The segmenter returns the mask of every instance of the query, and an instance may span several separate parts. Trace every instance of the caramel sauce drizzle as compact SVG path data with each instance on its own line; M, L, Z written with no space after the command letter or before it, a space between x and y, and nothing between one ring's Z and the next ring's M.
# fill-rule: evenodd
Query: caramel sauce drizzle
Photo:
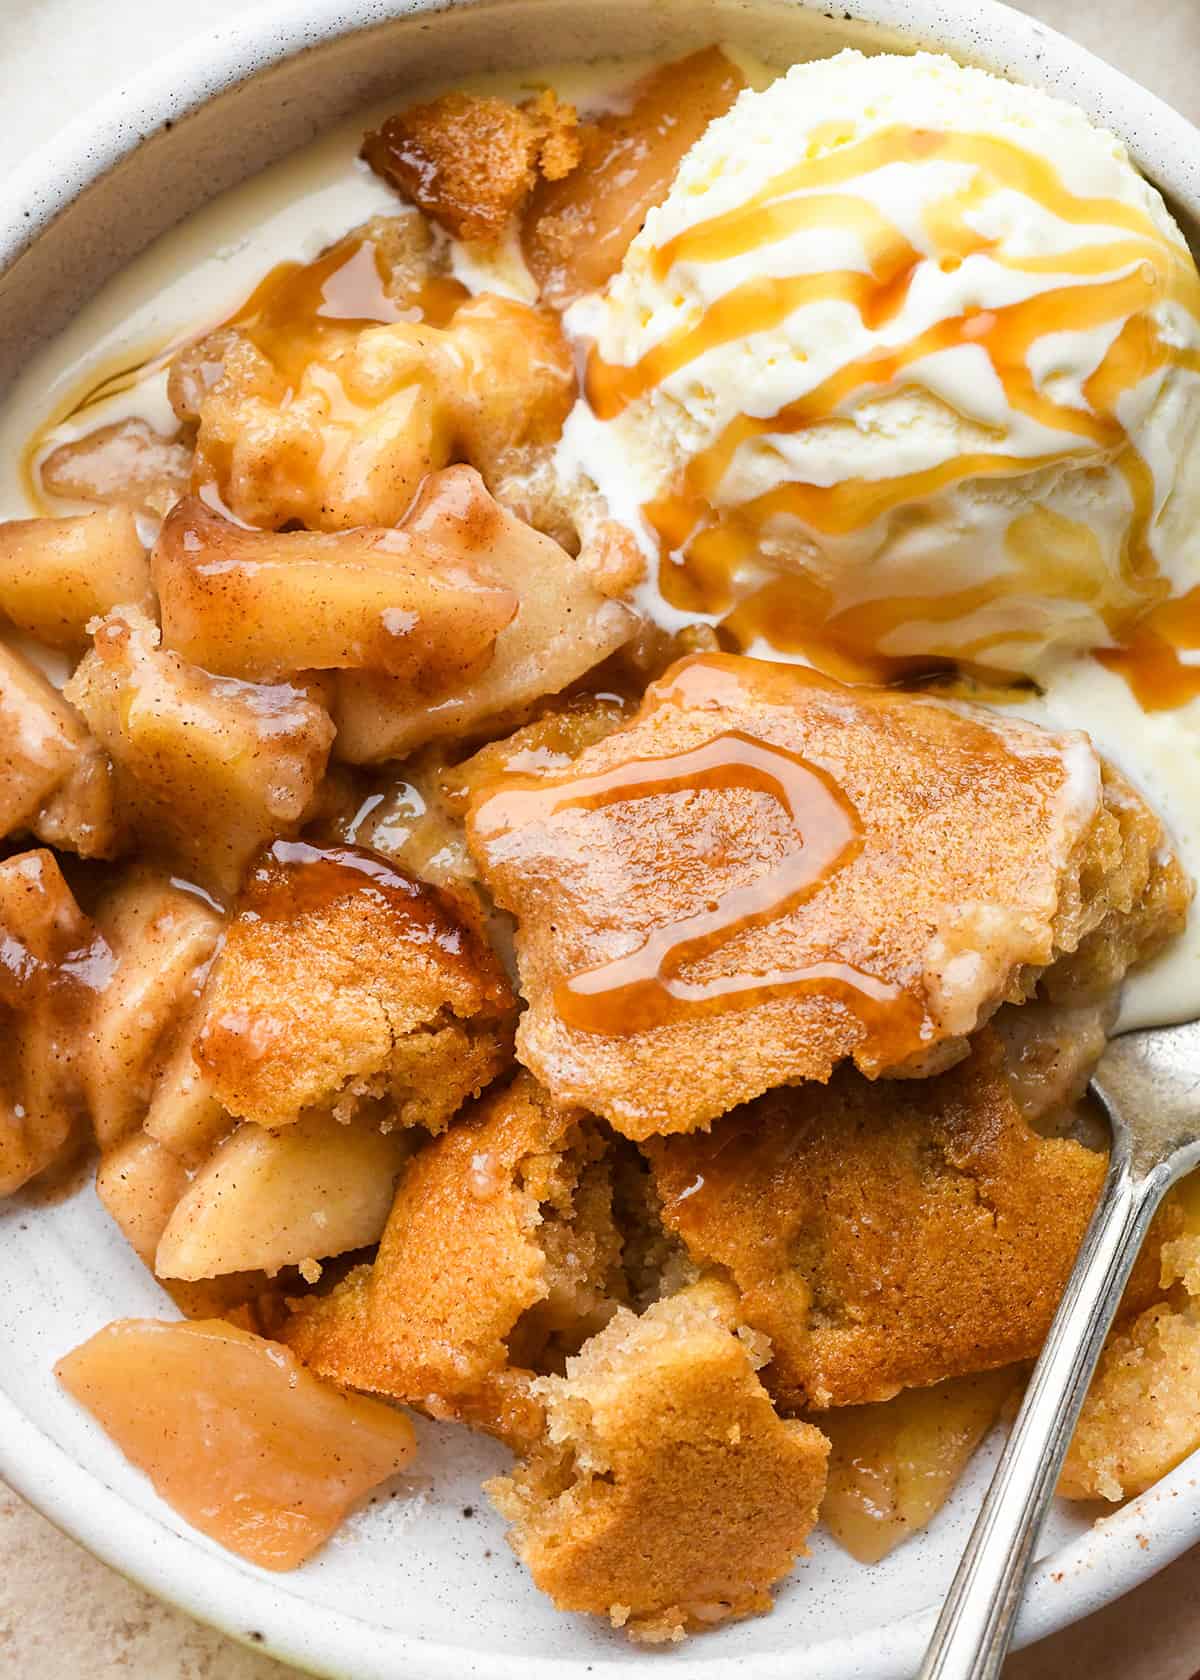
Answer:
M339 901L352 896L366 899L392 917L398 936L408 942L438 947L444 954L464 961L470 956L469 933L448 894L405 873L379 854L357 846L320 847L303 841L277 840L267 848L245 883L239 915L274 924L322 914Z
M862 851L863 828L855 808L826 770L783 747L733 728L680 753L629 760L592 775L556 781L511 778L476 807L473 824L482 838L494 838L532 824L547 824L568 811L593 811L665 795L713 790L766 794L778 802L795 828L796 842L774 867L752 881L732 887L701 909L648 931L632 951L558 982L553 999L560 1018L572 1029L607 1036L627 1036L798 995L824 995L850 1010L872 1038L910 1049L926 1020L922 1007L900 986L836 959L758 973L736 972L696 982L681 973L751 930L776 923L809 901ZM816 674L718 656L695 656L672 669L648 704L715 705L743 694L754 670L770 673L763 680L811 686Z
M308 366L350 333L369 326L408 321L444 326L469 293L450 276L434 275L413 296L401 301L389 295L385 263L375 239L357 234L344 237L310 262L286 261L273 266L234 312L197 330L189 330L132 362L123 361L103 372L91 371L85 383L45 420L29 438L22 455L22 475L30 501L39 512L50 511L40 476L40 459L48 450L53 430L160 373L179 354L223 329L241 332L294 385ZM216 351L203 376L210 385L220 377L221 362Z
M677 263L711 264L744 256L819 224L858 235L868 267L740 283L629 366L605 362L593 347L585 376L588 400L600 419L613 420L629 405L715 347L780 326L792 312L814 301L842 301L856 310L866 328L876 332L898 318L925 258L870 200L842 188L883 165L934 160L972 167L971 181L922 211L929 242L947 272L979 254L1022 274L1063 276L1064 284L998 308L969 310L936 323L903 343L874 347L772 415L741 415L691 461L670 492L643 510L660 543L659 592L677 610L726 616L725 628L740 647L761 639L781 651L801 652L842 676L885 681L940 662L896 659L882 651L892 631L915 620L949 623L1029 586L1019 575L949 597L880 598L843 607L807 580L788 577L737 603L735 580L757 558L767 526L785 518L824 536L845 537L968 478L1006 478L1103 452L1127 481L1133 513L1118 580L1099 610L1115 637L1131 617L1167 594L1147 540L1156 505L1153 476L1126 433L1118 409L1125 392L1171 363L1200 373L1200 357L1164 343L1147 311L1169 299L1200 318L1200 279L1186 247L1166 240L1147 214L1116 199L1073 195L1049 161L999 138L894 127L846 145L832 126L812 143L835 148L776 175L743 205L684 230L650 254L651 271L662 281ZM792 480L741 506L718 506L719 488L738 450L762 437L794 435L848 414L857 402L903 383L908 369L929 355L973 344L986 353L1014 409L1067 439L1035 457L971 450L933 467L882 479L851 478L826 486ZM1017 190L1069 225L1113 228L1119 237L1020 259L1000 256L997 241L972 226L967 216L999 188ZM1083 388L1087 409L1068 406L1039 389L1028 366L1031 347L1046 335L1101 327L1125 322ZM981 636L965 656L986 670L990 639Z
M295 382L323 351L340 343L346 331L401 322L422 322L444 326L468 293L459 282L447 276L433 275L415 295L400 300L390 295L385 265L377 244L372 238L353 234L337 242L310 263L282 262L270 270L238 310L219 325L242 333L284 374Z
M1200 586L1162 602L1134 627L1121 646L1097 651L1096 660L1125 679L1144 711L1175 710L1200 696L1200 663L1189 663L1180 656L1185 651L1200 651Z

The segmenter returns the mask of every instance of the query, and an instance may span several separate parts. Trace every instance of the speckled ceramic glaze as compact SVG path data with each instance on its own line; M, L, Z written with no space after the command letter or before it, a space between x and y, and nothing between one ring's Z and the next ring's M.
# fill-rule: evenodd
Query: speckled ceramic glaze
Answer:
M718 1631L670 1654L645 1655L591 1622L554 1613L517 1567L477 1486L505 1457L493 1444L424 1424L417 1472L357 1515L316 1561L283 1578L252 1569L185 1528L53 1384L53 1360L115 1315L162 1313L164 1299L86 1190L47 1209L0 1203L0 1470L24 1496L110 1564L198 1616L301 1666L346 1680L573 1680L605 1672L699 1680L887 1680L911 1674L991 1465L987 1452L932 1528L870 1571L852 1563L823 1535L780 1593L776 1614ZM1200 134L1167 107L1063 38L988 0L840 0L832 16L815 0L291 0L259 9L153 69L77 123L0 188L0 387L106 277L180 217L372 98L407 95L424 80L493 66L654 51L677 52L717 37L781 62L827 54L847 44L935 48L1068 97L1121 135L1188 225L1200 219ZM1192 1460L1139 1500L1094 1526L1089 1512L1057 1510L1047 1530L1019 1636L1028 1642L1096 1609L1200 1539L1200 1467Z

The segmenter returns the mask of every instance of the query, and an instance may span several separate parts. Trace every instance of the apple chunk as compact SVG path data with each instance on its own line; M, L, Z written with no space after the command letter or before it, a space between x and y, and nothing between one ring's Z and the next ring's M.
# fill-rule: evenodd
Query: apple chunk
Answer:
M27 830L46 843L90 857L114 855L121 839L115 818L109 763L79 717L37 668L12 649L0 644L0 838Z
M494 656L487 668L440 699L414 704L411 684L378 671L347 670L339 674L336 700L337 755L351 763L372 763L405 756L432 738L468 733L503 718L519 721L537 699L565 688L631 638L639 622L625 605L606 597L584 563L568 554L557 542L520 521L495 501L474 469L460 465L429 477L406 525L414 540L434 545L461 566L486 565L488 572L512 590L520 606L496 638Z
M0 1197L13 1191L67 1155L86 1113L77 1064L80 1046L85 1043L97 997L111 972L112 956L101 935L76 902L51 852L37 849L0 861L0 1130Z
M122 603L142 601L150 587L149 565L131 512L124 508L110 508L90 514L60 518L37 518L0 523L0 612L17 627L50 646L74 651L85 645L87 622Z
M96 1195L143 1263L153 1269L156 1247L171 1214L188 1187L189 1175L185 1165L154 1139L138 1131L104 1155L97 1172Z
M979 1443L995 1423L1006 1401L1019 1389L1019 1372L1010 1367L950 1379L926 1388L903 1390L890 1400L874 1404L835 1408L821 1414L821 1428L832 1440L827 1489L820 1515L835 1537L858 1562L873 1564L928 1524L945 1503Z
M192 453L179 434L164 435L136 416L100 427L82 437L58 446L40 464L41 485L51 496L162 516L186 490L191 476ZM120 595L108 605L138 598L134 595Z
M102 897L94 914L115 956L115 966L95 1010L83 1062L84 1078L97 1141L106 1151L141 1126L159 1077L168 1064L183 1029L196 1008L200 990L222 929L222 919L210 904L149 868L137 868Z
M307 1372L288 1349L218 1319L188 1323L133 1319L113 1322L57 1363L56 1376L73 1398L90 1412L127 1458L148 1475L158 1493L180 1516L224 1546L262 1568L280 1571L298 1566L332 1534L357 1499L404 1466L413 1454L414 1435L406 1416L378 1401L345 1394Z
M140 609L126 607L115 611L96 627L94 645L64 690L114 760L119 800L146 847L167 852L195 880L221 894L235 890L248 859L266 840L300 826L317 792L334 732L328 714L300 687L288 684L259 685L211 675L159 646L159 630Z
M579 166L560 178L539 180L528 203L523 226L524 255L540 287L542 300L561 310L583 293L600 290L618 268L651 208L664 200L683 157L713 119L727 111L746 83L738 67L715 45L656 69L633 89L630 105L581 124L577 131L582 153Z
M490 662L496 637L517 611L517 596L479 565L437 543L435 534L380 527L333 533L254 531L221 517L197 497L187 497L167 517L153 555L153 577L160 597L164 644L207 670L250 679L274 678L303 669L368 668L405 680L415 698L431 699L478 676Z
M220 1145L175 1206L158 1245L155 1267L158 1276L192 1281L236 1271L260 1269L270 1274L310 1258L322 1259L377 1242L392 1204L396 1175L412 1147L408 1132L383 1133L366 1125L340 1123L328 1115L314 1115L278 1132L246 1123Z

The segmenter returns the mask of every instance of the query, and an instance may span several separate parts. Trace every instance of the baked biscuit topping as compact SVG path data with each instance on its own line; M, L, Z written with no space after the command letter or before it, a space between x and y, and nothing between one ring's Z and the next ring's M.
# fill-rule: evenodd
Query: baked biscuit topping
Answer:
M517 917L522 984L530 1005L519 1030L520 1055L560 1100L585 1103L633 1138L693 1129L776 1084L825 1079L847 1057L868 1075L929 1075L964 1055L967 1037L1004 1001L1021 1001L1055 962L1101 928L1136 918L1170 864L1123 840L1120 813L1147 812L1122 784L1110 795L1091 743L930 698L840 684L811 672L723 655L696 655L651 685L635 719L577 757L566 777L504 780L477 793L468 826L473 850L495 899ZM1177 881L1172 922L1179 924L1187 894Z

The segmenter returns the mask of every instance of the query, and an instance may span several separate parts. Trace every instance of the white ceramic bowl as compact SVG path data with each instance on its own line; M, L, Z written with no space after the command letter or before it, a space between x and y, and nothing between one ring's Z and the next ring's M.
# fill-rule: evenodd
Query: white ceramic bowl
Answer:
M824 1537L781 1591L776 1614L721 1630L669 1655L645 1656L592 1622L553 1613L512 1559L477 1484L505 1455L489 1443L424 1425L417 1471L388 1498L358 1514L318 1559L288 1577L271 1576L234 1559L182 1525L52 1381L53 1360L115 1315L162 1313L164 1300L87 1191L52 1208L0 1205L0 1471L48 1516L120 1571L234 1635L317 1672L355 1680L578 1680L586 1673L663 1674L677 1679L884 1680L912 1673L990 1465L985 1451L955 1499L927 1532L870 1571L854 1564ZM819 0L294 0L265 7L164 61L79 121L0 189L0 387L107 276L182 216L372 98L405 94L421 81L499 65L684 48L716 38L734 39L781 63L857 45L929 46L1068 97L1122 136L1187 224L1200 215L1200 133L1150 95L1063 38L989 0L838 0L828 16ZM1121 1594L1200 1538L1200 1465L1190 1460L1148 1494L1097 1525L1077 1510L1054 1513L1021 1624L1022 1642L1042 1636Z

